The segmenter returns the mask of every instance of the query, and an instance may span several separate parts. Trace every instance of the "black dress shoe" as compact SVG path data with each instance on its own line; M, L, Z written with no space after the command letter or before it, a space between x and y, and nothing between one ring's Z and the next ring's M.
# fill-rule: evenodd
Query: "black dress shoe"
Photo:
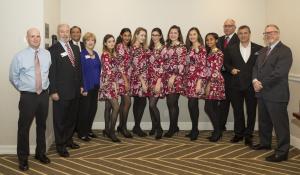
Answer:
M266 161L273 162L279 162L288 160L288 154L282 155L281 156L276 154L272 154L272 155L265 158Z
M162 129L158 129L157 128L156 133L155 139L158 140L162 138L163 134L163 130Z
M251 148L254 150L271 150L271 146L266 146L259 144L255 145L254 144Z
M45 164L49 164L51 162L49 158L45 155L35 155L35 159L39 160L41 163Z
M87 142L91 140L88 136L82 136L84 137L79 137L79 139L80 139Z
M139 127L134 127L132 131L132 132L140 137L145 137L148 135Z
M174 134L177 133L177 136L180 130L178 126L174 129L175 128L172 129L171 127L164 135L164 137L170 138L173 137Z
M244 143L246 146L250 146L250 148L253 144L253 142L252 137L245 137L245 139Z
M64 157L70 157L70 155L68 151L66 150L60 150L62 151L58 151L59 156Z
M88 136L92 138L97 138L97 135L92 132L91 132L87 134L89 135Z
M19 169L22 171L27 171L29 168L28 164L28 160L23 160L25 161L19 161Z
M199 131L200 130L195 130L191 132L190 139L192 141L194 141L198 139Z
M244 137L235 135L230 141L232 143L236 143L243 140L243 138Z
M155 129L152 128L149 133L149 136L151 136L155 134Z
M65 146L68 147L72 149L79 149L81 147L79 145L73 142L74 143L68 144Z
M125 138L133 138L132 134L126 129L128 128L122 128L118 126L117 128L117 132L122 134Z

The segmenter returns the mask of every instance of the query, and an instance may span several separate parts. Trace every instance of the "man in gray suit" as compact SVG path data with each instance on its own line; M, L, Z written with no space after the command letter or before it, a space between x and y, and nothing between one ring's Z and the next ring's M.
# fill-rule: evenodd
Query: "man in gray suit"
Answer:
M293 61L291 49L280 41L280 31L277 25L271 24L266 26L264 34L264 39L268 47L263 48L260 52L253 70L253 85L258 101L259 125L259 130L260 144L254 145L252 149L256 150L271 149L272 134L273 126L277 139L277 147L271 156L266 157L266 161L275 162L280 162L288 159L288 155L290 144L290 136L289 121L287 107L289 100L289 94L288 75Z

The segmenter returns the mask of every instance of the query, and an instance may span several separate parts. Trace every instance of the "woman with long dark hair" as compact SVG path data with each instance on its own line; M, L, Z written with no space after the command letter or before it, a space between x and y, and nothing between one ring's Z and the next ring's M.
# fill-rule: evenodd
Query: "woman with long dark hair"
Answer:
M185 95L188 99L188 107L190 116L192 123L192 129L189 134L185 135L192 140L197 140L199 133L198 127L199 109L199 98L204 98L204 94L205 80L207 72L206 65L206 50L204 46L202 37L198 28L192 27L188 32L186 39L186 45L188 53L187 56L187 63L185 77L185 87L184 91Z
M116 46L116 51L118 63L119 71L119 75L120 75L118 84L119 86L119 94L121 97L120 109L119 113L120 115L119 122L119 126L117 127L117 131L127 138L132 138L132 137L131 133L127 130L127 122L129 110L131 105L130 88L131 63L132 59L130 53L131 55L131 32L129 28L123 28L120 33L120 34L117 39Z
M225 92L224 81L223 77L221 73L221 69L223 64L223 60L224 56L221 50L217 47L218 35L215 33L208 33L205 38L206 47L207 53L207 68L209 73L207 77L207 85L205 91L206 97L205 104L204 108L212 123L214 130L212 134L208 139L212 142L217 142L222 136L222 132L220 114L220 104L225 98Z
M161 29L157 28L154 28L151 33L151 39L149 47L150 52L150 56L148 62L148 73L149 95L149 107L152 123L152 129L149 133L149 135L153 135L156 133L155 139L161 139L163 132L160 121L160 113L157 107L157 103L159 99L164 97L163 85L163 81L162 81L164 73L163 67L164 61L163 54L164 54L166 50L164 45L165 43Z
M166 85L164 89L167 97L167 104L169 112L170 124L168 132L163 135L166 137L171 137L177 132L179 132L178 122L179 112L178 100L183 90L183 82L184 68L186 64L186 59L187 51L185 45L184 47L183 39L180 27L174 25L169 29L166 44L166 52L164 55L164 67L165 75L164 79Z

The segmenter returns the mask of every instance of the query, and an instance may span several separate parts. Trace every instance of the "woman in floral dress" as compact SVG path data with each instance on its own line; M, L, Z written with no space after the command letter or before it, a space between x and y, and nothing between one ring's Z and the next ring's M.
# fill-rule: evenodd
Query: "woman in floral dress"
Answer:
M183 82L184 68L186 64L186 58L187 52L186 48L183 43L183 39L180 27L174 25L169 29L166 44L166 52L164 55L164 69L165 73L164 82L166 84L164 89L166 94L170 120L170 124L168 132L163 135L166 137L172 137L175 133L179 132L178 122L179 112L178 100L180 95L183 91Z
M220 105L225 99L225 94L224 81L223 77L221 73L221 69L223 64L223 60L224 56L221 50L217 48L216 43L217 45L218 35L215 33L208 33L205 38L207 53L207 70L208 68L207 85L205 90L206 96L205 104L204 108L212 123L214 130L212 134L208 139L212 142L217 142L222 136L221 122L220 113Z
M189 134L185 135L192 140L197 140L199 133L198 126L199 110L199 106L198 104L199 98L204 98L205 79L207 75L206 62L206 50L203 44L203 40L198 28L192 27L188 32L186 39L186 45L188 52L187 57L187 61L186 72L184 81L185 86L184 91L186 97L188 97L188 107L190 116L192 123L192 129Z
M118 61L119 71L119 79L118 83L119 87L119 93L121 97L120 110L119 126L117 127L117 131L121 133L124 137L128 138L132 138L132 137L131 133L127 130L127 121L129 110L131 105L130 88L131 63L132 59L130 54L131 50L130 46L131 42L131 32L129 28L123 28L121 31L116 43L116 52Z
M104 37L103 42L103 52L101 56L102 67L102 71L100 83L99 98L101 100L105 100L105 110L104 114L105 120L105 130L103 130L103 135L105 136L107 135L114 142L120 142L120 140L116 137L115 132L115 127L119 111L118 94L118 83L117 85L118 77L118 71L116 53L114 47L115 49L115 40L113 36L109 34L108 34Z

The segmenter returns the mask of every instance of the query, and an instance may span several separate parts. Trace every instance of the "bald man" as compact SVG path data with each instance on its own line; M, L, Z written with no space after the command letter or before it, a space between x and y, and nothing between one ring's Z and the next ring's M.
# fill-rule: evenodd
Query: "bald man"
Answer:
M53 101L53 111L54 131L55 137L56 149L59 155L63 157L69 157L69 153L66 147L73 149L78 149L80 146L73 141L72 137L75 129L75 125L77 120L77 114L79 106L80 88L82 86L81 75L80 56L80 52L78 47L70 43L70 29L69 25L65 24L60 24L57 29L59 41L55 44L50 47L51 58L53 63L50 68L49 78L50 80L50 91L51 97Z
M223 53L226 54L225 50L231 46L235 45L235 44L239 43L239 39L236 33L235 32L236 28L236 24L235 20L231 19L226 19L223 26L224 35L218 39L218 48L222 50ZM222 74L224 78L225 84L225 90L226 100L223 101L220 106L221 110L221 129L226 130L226 125L230 106L231 100L231 93L230 95L231 89L231 74L223 65L222 70ZM228 58L225 54L223 58ZM224 62L226 61L225 59Z
M46 121L48 114L49 97L48 92L49 81L48 74L51 63L50 53L46 50L40 47L41 38L39 30L35 28L30 28L27 32L26 38L28 43L28 47L16 54L12 61L9 74L9 79L13 86L20 92L19 111L17 146L17 152L19 163L19 170L25 171L29 169L28 163L29 149L29 133L32 122L35 116L36 122L36 145L35 158L45 164L50 163L50 159L45 155L46 151L45 133L46 127Z

